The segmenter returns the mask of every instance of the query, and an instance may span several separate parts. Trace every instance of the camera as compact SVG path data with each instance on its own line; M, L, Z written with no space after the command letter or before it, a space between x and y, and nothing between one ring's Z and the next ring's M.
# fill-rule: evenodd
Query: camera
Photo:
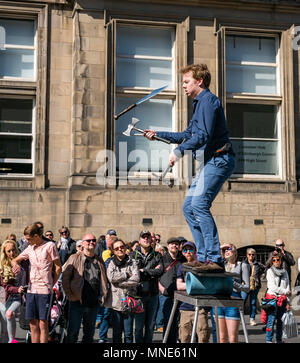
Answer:
M23 287L24 289L24 293L27 293L28 285L24 285Z
M275 247L275 251L279 252L280 254L281 250L279 247L278 247Z

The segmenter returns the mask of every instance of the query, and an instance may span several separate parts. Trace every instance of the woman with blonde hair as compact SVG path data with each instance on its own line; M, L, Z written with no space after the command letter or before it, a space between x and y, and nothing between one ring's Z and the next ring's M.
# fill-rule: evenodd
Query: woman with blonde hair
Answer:
M0 309L3 320L6 322L6 326L3 332L2 331L3 335L8 334L9 343L17 343L17 340L15 340L16 326L16 322L15 315L21 304L21 294L24 293L24 286L26 282L26 273L24 269L21 269L21 272L17 275L13 274L11 261L19 254L17 245L14 240L5 240L1 246L0 271L0 283L5 292L4 296L4 301L0 301Z
M240 276L238 278L234 278L233 283L233 290L231 295L234 297L241 297L241 291L245 291L248 292L250 287L250 282L248 268L246 265L241 263L236 260L238 256L236 246L232 244L224 244L220 247L222 256L225 260L225 271L228 272L236 273ZM220 343L238 343L238 336L240 320L240 315L238 307L218 307L218 319L220 335Z

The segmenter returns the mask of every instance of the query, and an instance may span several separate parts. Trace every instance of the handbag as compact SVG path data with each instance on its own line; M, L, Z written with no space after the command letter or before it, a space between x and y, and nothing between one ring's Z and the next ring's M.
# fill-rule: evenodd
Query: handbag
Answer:
M141 300L142 299L131 297L132 296L128 296L121 299L121 308L123 313L126 314L139 314L144 312L143 304Z
M281 321L282 319L283 325L283 335L282 337L286 339L293 338L298 336L298 329L297 322L291 310L287 310L283 315Z

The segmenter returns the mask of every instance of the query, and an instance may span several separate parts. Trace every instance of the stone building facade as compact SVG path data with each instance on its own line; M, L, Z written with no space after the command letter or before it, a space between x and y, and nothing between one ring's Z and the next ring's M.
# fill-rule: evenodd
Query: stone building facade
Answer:
M121 133L133 116L152 121L151 125L180 131L186 128L193 109L182 90L178 69L188 63L206 63L212 74L211 90L220 97L225 108L239 163L236 172L223 187L212 207L221 241L234 243L239 247L260 245L271 246L275 238L281 237L295 257L300 256L300 198L299 194L300 158L299 87L300 69L299 65L300 1L256 0L207 1L193 0L179 1L175 0L21 0L17 1L0 1L0 32L4 45L0 52L0 101L1 105L0 128L0 241L9 233L15 233L20 239L25 225L41 219L46 227L56 232L63 224L70 227L73 238L80 238L87 230L98 236L110 228L115 228L119 236L128 241L136 239L140 230L147 228L161 234L163 241L173 235L191 237L181 209L189 181L185 176L193 166L181 160L169 176L173 181L174 187L154 181L149 164L155 172L164 168L163 159L158 163L156 158L138 163L138 155L131 154L133 148L149 148L147 141L134 136L128 138L128 149L124 148L124 138ZM168 87L152 101L138 107L116 120L113 115L166 82ZM158 152L165 156L166 148L157 145ZM128 166L119 165L125 157ZM109 150L116 152L117 160L112 155Z

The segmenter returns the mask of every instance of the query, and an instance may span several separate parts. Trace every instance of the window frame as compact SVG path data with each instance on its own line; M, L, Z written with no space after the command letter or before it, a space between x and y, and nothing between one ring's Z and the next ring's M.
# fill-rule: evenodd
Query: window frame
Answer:
M21 18L21 17L17 15L16 16L10 15L12 16L7 16L6 17L4 13L3 16L0 12L0 18L4 18L14 20L33 20L34 24L34 37L33 46L24 46L15 44L13 45L5 44L5 48L8 49L16 49L33 50L34 52L34 63L33 76L32 78L20 77L14 77L8 76L0 77L1 80L11 81L30 82L36 82L37 78L37 60L38 62L37 53L37 33L38 29L37 22L37 18L33 16L28 15Z
M173 62L172 66L173 78L173 89L168 88L155 97L159 99L169 99L173 101L172 114L172 131L177 132L179 128L181 117L178 113L178 101L180 94L178 84L178 76L176 69L182 66L181 59L178 60L178 35L180 27L187 28L187 24L183 23L157 21L137 20L133 20L116 18L109 21L108 28L110 27L110 35L108 37L113 43L111 50L108 55L110 59L110 64L112 64L111 71L107 69L108 74L107 77L108 82L111 81L110 87L108 86L108 94L110 89L114 99L108 100L107 105L108 109L107 111L108 129L112 136L108 137L107 142L108 148L114 151L116 156L116 121L112 124L109 120L114 120L116 101L118 96L125 97L134 97L141 98L153 91L153 88L136 87L121 87L117 88L116 83L116 69L117 55L116 48L117 26L122 25L130 26L134 27L141 26L157 28L166 28L173 29L173 40L174 38L172 53ZM129 175L129 168L124 177L124 171L115 173L118 180L132 180L135 186L135 181L146 182L153 177L151 171L136 171L131 175ZM178 178L181 169L180 165L175 165L173 169L173 173L167 173L166 178ZM185 57L181 58L186 62ZM186 50L183 54L187 54Z
M20 133L4 132L0 132L0 136L24 136L31 137L31 159L7 158L0 158L0 163L4 163L32 164L32 174L13 173L5 175L5 174L0 175L0 177L6 176L7 177L19 176L22 177L35 177L34 163L35 165L35 154L36 132L36 101L34 96L14 95L0 94L0 99L4 98L9 99L7 98L19 100L24 99L28 99L32 100L32 122L31 133Z
M259 29L248 29L244 30L237 28L223 27L220 29L223 36L223 61L222 66L223 78L221 78L223 82L223 101L225 112L227 108L227 103L235 104L238 103L265 104L269 104L278 106L278 111L276 117L278 134L276 139L277 145L277 152L278 174L274 175L262 174L250 174L246 173L242 174L234 173L230 178L231 180L242 181L252 180L265 181L283 181L285 177L283 166L283 141L284 143L282 132L283 119L282 115L283 99L283 90L281 74L282 65L281 60L280 32L276 31L266 31ZM226 35L239 35L253 37L260 37L258 36L274 38L276 47L276 82L277 94L260 94L244 92L237 93L227 92L226 87L226 68L227 64L226 57ZM264 141L264 138L243 138L229 137L233 140L237 139L238 140L249 139L253 140ZM275 139L269 139L266 141L275 141Z
M28 96L34 100L33 107L33 124L32 159L32 174L13 173L0 175L0 187L10 188L14 189L17 185L25 189L40 188L46 188L45 164L47 156L45 153L45 146L47 129L46 124L48 116L47 109L48 61L48 13L49 5L46 3L18 4L13 2L9 3L0 2L0 17L21 20L33 20L35 24L34 45L35 43L35 78L30 80L23 78L12 78L0 79L0 93L1 97L11 96L16 98L20 98Z

